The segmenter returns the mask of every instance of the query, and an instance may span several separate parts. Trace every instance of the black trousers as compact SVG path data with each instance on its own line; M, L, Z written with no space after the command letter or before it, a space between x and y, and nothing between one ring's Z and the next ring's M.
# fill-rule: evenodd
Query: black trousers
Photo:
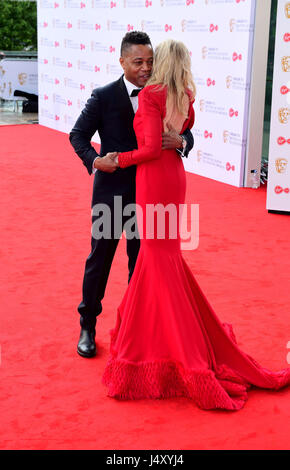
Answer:
M96 318L102 311L102 300L104 296L110 270L118 243L124 229L124 224L130 220L130 226L137 229L136 214L123 215L124 207L128 204L135 204L135 194L126 194L119 198L117 211L113 201L106 205L110 213L100 211L100 215L94 215L95 208L92 217L92 227L91 252L86 261L84 274L82 291L83 297L81 302L78 307L78 311L81 316L80 323L83 328L95 328L96 322ZM140 240L138 236L131 239L127 239L128 271L129 269L128 282L129 283L134 270L140 246ZM101 225L102 230L104 227L100 223L101 219L106 221L110 220L110 238L95 238L93 227ZM118 223L115 222L117 217Z

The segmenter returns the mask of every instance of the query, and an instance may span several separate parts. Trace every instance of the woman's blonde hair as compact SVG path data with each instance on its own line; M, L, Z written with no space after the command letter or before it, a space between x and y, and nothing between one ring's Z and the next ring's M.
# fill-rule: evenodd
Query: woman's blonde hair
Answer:
M145 85L159 85L162 87L167 86L167 102L171 101L181 114L185 115L184 106L184 97L186 93L186 89L190 90L192 98L194 98L196 94L196 89L191 70L191 60L189 52L187 48L183 42L169 39L157 45L154 55L154 61L152 75Z

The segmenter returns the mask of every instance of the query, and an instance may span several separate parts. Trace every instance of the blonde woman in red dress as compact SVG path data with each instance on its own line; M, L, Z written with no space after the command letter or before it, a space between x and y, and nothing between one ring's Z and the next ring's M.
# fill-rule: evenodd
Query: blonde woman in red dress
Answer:
M189 53L183 42L168 40L159 45L156 49L152 76L139 95L139 107L134 120L134 128L137 138L138 150L111 155L122 169L137 164L136 187L136 204L143 209L137 213L138 227L143 227L143 238L134 272L117 312L116 326L111 332L110 356L103 375L103 382L108 388L108 396L121 399L160 398L185 396L192 399L199 408L210 409L240 410L247 399L247 392L251 386L275 390L290 384L290 368L275 373L263 367L238 347L231 325L220 321L214 311L182 256L179 229L175 239L170 238L169 224L165 224L165 238L158 238L155 226L153 238L146 238L147 229L146 224L146 204L175 205L178 225L179 205L185 203L186 177L182 160L175 150L162 150L162 132L173 126L181 134L185 128L193 126L195 88L191 72L191 62Z

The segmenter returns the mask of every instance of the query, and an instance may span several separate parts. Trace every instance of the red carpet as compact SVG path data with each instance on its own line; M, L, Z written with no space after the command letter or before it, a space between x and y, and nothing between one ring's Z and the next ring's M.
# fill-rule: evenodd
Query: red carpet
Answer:
M86 360L77 355L76 346L79 334L79 317L76 308L80 300L82 278L85 260L90 250L90 205L93 180L71 148L67 135L34 125L1 127L1 280L1 325L0 334L1 356L1 410L0 449L289 449L290 421L290 389L274 392L252 389L244 409L234 412L200 410L188 399L145 400L130 402L119 402L107 397L101 378L108 357L109 331L115 324L116 309L126 288L127 276L127 262L124 238L120 242L111 271L102 313L97 326L98 357ZM200 204L200 243L197 251L184 251L184 256L219 317L224 321L233 324L239 345L265 367L275 370L287 367L287 343L290 339L289 322L290 301L289 216L268 214L265 208L266 192L264 187L257 190L236 188L188 173L187 202Z

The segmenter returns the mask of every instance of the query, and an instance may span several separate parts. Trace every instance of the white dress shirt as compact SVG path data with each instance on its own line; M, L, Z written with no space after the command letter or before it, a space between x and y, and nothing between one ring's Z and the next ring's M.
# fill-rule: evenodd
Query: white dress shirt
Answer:
M135 114L138 108L138 96L131 97L131 92L136 89L140 89L130 82L123 76L123 80L127 90L134 112ZM95 159L93 163L92 171L93 175L97 170L94 166ZM97 156L96 158L98 158Z

